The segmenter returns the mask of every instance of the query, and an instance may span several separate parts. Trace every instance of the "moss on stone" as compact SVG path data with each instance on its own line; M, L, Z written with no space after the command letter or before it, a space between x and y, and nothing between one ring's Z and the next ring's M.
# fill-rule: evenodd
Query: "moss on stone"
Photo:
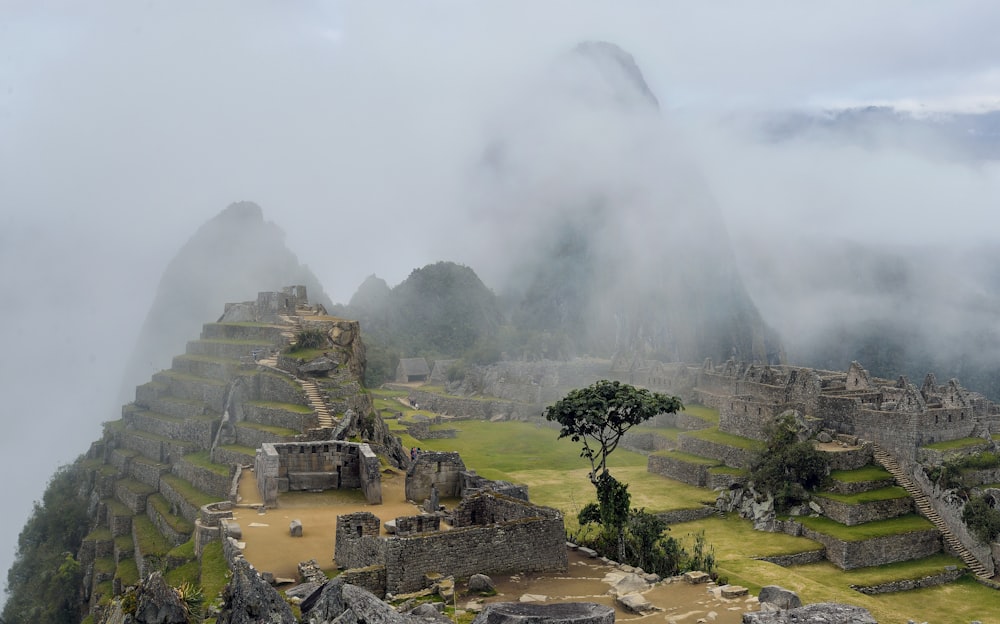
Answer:
M157 513L161 516L171 529L177 533L187 535L193 533L194 527L189 521L184 518L171 513L171 505L159 492L150 496L147 500L147 504L153 507Z

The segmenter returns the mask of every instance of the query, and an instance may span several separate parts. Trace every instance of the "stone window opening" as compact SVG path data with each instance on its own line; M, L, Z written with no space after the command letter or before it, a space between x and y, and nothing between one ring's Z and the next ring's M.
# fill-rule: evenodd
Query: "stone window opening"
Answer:
M358 537L364 536L363 535L363 527L360 525L358 525L357 528L357 533Z
M439 473L442 471L442 462L437 462L436 465L436 472Z

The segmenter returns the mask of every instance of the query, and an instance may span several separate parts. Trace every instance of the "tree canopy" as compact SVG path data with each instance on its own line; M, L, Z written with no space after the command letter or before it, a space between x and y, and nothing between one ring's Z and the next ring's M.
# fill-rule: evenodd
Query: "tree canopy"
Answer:
M545 410L545 419L558 422L561 426L559 438L569 437L575 442L583 442L582 456L589 460L592 468L590 478L596 488L600 474L607 472L607 458L617 447L621 439L630 428L663 413L675 413L684 407L679 398L638 388L617 381L601 380L585 388L574 390Z

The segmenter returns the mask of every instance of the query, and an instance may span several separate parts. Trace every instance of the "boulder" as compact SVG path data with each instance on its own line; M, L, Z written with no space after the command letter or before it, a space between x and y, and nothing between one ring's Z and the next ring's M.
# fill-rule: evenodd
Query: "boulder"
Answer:
M707 583L710 579L710 575L701 571L690 571L683 574L684 581L690 584L696 584Z
M794 609L802 606L801 598L795 592L776 585L769 585L761 588L758 598L759 602L775 605L782 609Z
M646 597L638 593L632 593L616 597L616 603L628 612L639 614L644 614L659 610L661 610L646 599Z
M303 533L303 529L301 521L298 519L293 519L289 525L289 531L291 537L302 537Z
M472 624L613 624L615 620L615 612L612 607L594 603L578 602L540 605L539 604L507 602L503 603L490 603L475 619Z
M218 624L253 624L259 622L267 622L271 624L295 624L296 620L289 606L276 589L267 584L252 566L243 557L237 557L232 563L232 576L224 594L224 603L217 620Z
M735 585L725 585L720 588L722 598L731 599L748 595L748 590L746 587Z
M609 573L605 576L604 581L610 584L611 588L608 593L616 596L620 596L648 590L650 586L642 576L634 573Z
M817 441L821 443L827 443L832 442L833 438L830 434L822 430L816 437Z
M742 619L743 624L828 624L838 622L857 624L878 624L868 610L858 606L836 603L816 603L788 610L751 612L743 614Z
M327 356L321 356L299 367L299 373L305 373L314 374L327 372L336 369L338 365L337 361Z
M135 618L135 622L143 624L186 624L188 620L188 610L179 594L166 583L160 572L153 572L141 585L138 591Z
M489 576L482 574L475 574L470 577L468 581L468 591L472 593L487 594L492 594L496 592L495 584Z

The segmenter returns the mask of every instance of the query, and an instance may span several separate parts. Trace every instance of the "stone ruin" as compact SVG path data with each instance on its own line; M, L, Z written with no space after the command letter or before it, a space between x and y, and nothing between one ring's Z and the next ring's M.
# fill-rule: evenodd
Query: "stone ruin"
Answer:
M378 596L417 591L427 587L429 575L434 573L466 577L476 574L505 574L517 572L562 571L568 567L563 517L559 511L491 492L483 492L463 499L452 513L452 527L441 531L438 516L419 516L396 518L396 535L380 536L379 518L367 511L337 517L335 561L349 582L361 585Z
M259 493L266 506L276 506L279 493L291 491L319 491L331 489L361 489L370 504L382 504L380 464L378 457L371 449L368 444L333 440L324 441L280 443L263 443L256 453L255 468Z

